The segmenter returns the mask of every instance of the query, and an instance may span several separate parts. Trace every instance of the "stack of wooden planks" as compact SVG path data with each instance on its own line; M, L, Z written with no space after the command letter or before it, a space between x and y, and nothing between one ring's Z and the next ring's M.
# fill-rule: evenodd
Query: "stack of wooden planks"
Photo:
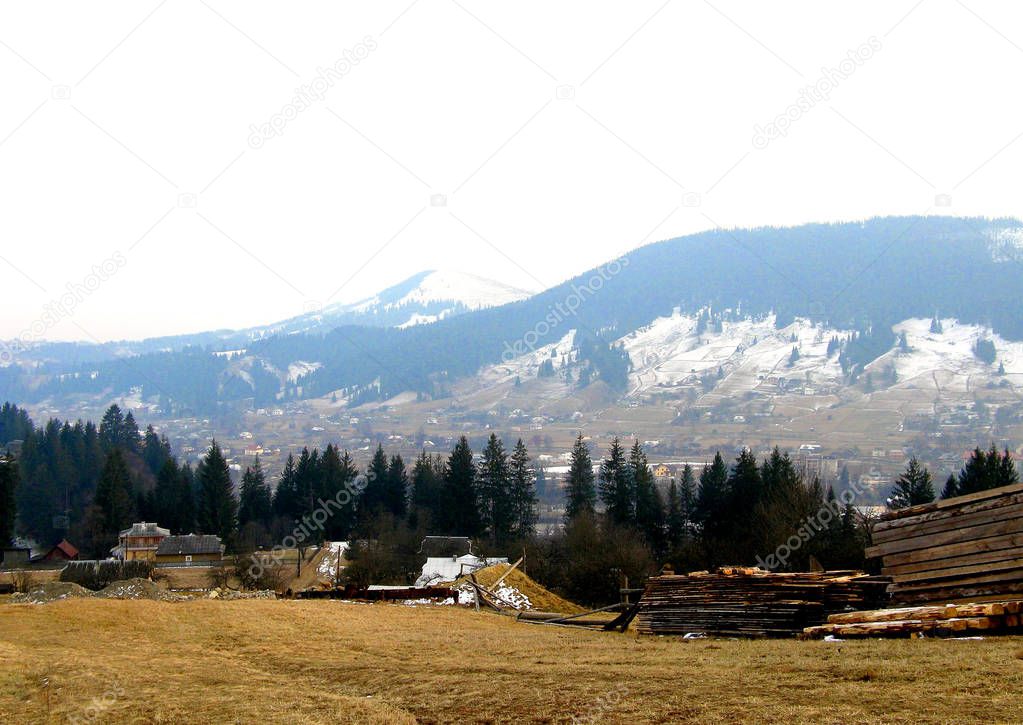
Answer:
M637 630L644 634L677 634L700 633L723 636L784 637L797 635L807 627L824 623L829 614L846 610L876 607L884 603L887 579L859 576L857 572L771 573L760 570L729 567L712 573L700 572L682 576L671 575L650 578L641 600L636 625Z
M882 573L892 578L891 594L898 603L915 604L1011 595L1023 592L1023 485L1013 485L889 512L883 515L872 529L872 546L867 549L867 556L883 558Z
M821 638L829 635L839 638L942 636L953 636L965 634L1020 634L1020 612L1023 607L1023 600L969 604L954 604L845 613L828 616L828 624L805 628L803 637L810 639Z

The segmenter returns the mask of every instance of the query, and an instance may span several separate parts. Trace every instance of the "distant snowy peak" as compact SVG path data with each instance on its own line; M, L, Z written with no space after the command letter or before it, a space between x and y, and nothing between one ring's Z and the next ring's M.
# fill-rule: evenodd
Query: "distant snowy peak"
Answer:
M467 273L455 271L430 271L423 276L416 287L395 303L395 307L413 304L427 304L433 302L452 302L473 310L488 307L495 307L524 299L530 296L529 292L506 284Z

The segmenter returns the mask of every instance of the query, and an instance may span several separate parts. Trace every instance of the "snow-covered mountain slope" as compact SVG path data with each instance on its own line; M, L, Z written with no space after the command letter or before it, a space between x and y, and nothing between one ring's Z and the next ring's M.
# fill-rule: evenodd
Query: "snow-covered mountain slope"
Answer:
M837 354L827 355L828 340L834 336L845 337L847 332L826 330L800 318L782 329L776 329L774 315L757 320L721 321L720 326L712 324L697 334L698 318L677 314L664 317L620 340L633 361L629 391L632 395L686 386L721 387L722 391L773 390L796 384L820 387L834 387L840 384L842 374ZM798 357L793 361L793 349L798 350Z
M335 303L299 316L267 326L243 331L250 339L259 339L270 334L287 334L324 332L341 325L362 325L403 328L421 324L426 324L455 315L484 308L499 306L527 298L532 293L495 281L460 271L424 271L369 298L353 303Z
M854 332L799 318L779 329L774 316L703 322L696 316L678 314L671 314L618 339L631 361L626 399L641 400L654 396L711 404L722 399L748 400L751 395L763 401L786 395L825 397L833 401L884 390L899 391L912 396L916 390L927 403L945 395L959 397L987 386L1011 387L1023 382L1023 343L1010 342L984 327L943 319L940 331L932 332L929 319L907 319L891 327L891 348L861 367L854 377L843 371L839 356ZM494 404L507 395L520 399L532 390L539 399L547 399L556 387L564 397L578 391L579 363L573 330L559 341L495 365L484 367L460 392L480 396ZM983 362L973 351L979 338L992 343L996 354L994 363ZM558 373L536 388L541 362L550 359ZM529 382L533 388L510 390L512 381Z
M386 309L400 309L412 306L426 306L437 303L473 310L498 306L527 298L530 292L468 273L452 270L423 272L369 299L356 304L354 308L359 310Z

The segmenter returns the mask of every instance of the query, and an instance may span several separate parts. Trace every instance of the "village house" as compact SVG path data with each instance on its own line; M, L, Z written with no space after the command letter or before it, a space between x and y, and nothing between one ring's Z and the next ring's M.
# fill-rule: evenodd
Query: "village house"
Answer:
M31 550L27 547L12 547L0 549L0 568L7 569L23 568L28 566L31 558Z
M40 556L34 557L33 562L54 561L74 561L79 559L79 552L77 548L65 539L62 540Z
M160 544L155 553L155 560L158 565L171 565L176 564L187 565L205 563L214 563L222 560L225 547L218 536L189 534L189 535L168 536Z
M658 464L653 470L653 474L655 478L662 479L670 478L672 475L671 469L669 469L667 465L663 464Z
M170 530L159 527L156 523L144 522L133 523L132 528L119 532L119 544L111 549L111 554L113 558L129 561L136 560L153 560L160 543L170 535Z

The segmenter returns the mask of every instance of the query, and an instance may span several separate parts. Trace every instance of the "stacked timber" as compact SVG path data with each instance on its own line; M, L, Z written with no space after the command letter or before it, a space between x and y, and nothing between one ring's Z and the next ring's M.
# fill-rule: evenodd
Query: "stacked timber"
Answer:
M889 512L883 515L872 529L872 546L867 549L867 557L882 557L882 573L892 578L891 595L897 602L911 604L994 597L1023 593L1023 485L1012 485Z
M845 613L828 616L828 624L806 628L804 632L804 638L813 639L831 636L843 639L850 638L883 637L888 638L926 636L953 636L967 634L1020 634L1020 612L1023 607L1023 600L1006 601L969 604L954 604Z
M700 572L682 576L670 575L651 578L641 600L637 620L637 631L646 634L678 634L701 633L721 636L782 637L797 635L807 627L824 623L829 614L854 609L877 607L883 605L888 579L859 576L856 572L771 573L756 569L724 568L713 573Z

